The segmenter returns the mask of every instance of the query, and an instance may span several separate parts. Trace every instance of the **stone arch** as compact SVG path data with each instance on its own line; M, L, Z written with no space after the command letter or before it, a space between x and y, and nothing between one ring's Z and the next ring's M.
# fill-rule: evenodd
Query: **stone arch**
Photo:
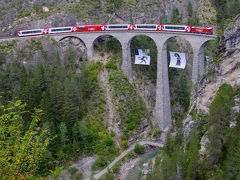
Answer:
M207 45L210 41L214 41L212 40L206 40L200 47L199 52L199 56L198 54L199 58L199 63L198 67L199 75L202 76L204 72L205 66L205 50Z
M122 47L122 44L119 38L113 34L109 33L99 33L95 35L96 36L91 37L91 40L87 40L85 41L89 41L87 45L88 53L88 57L91 59L93 59L93 57L95 53L94 53L95 51L94 46L98 39L102 38L103 37L111 37L117 40L120 44Z
M162 38L157 40L161 41L158 46L158 66L157 85L156 100L155 113L155 117L158 122L160 127L163 131L167 131L171 129L172 125L172 118L172 113L170 99L169 77L168 57L167 46L171 39L175 37L180 37L186 41L191 48L191 53L193 53L193 50L191 42L185 37L180 35L170 35ZM191 74L190 77L191 79Z
M144 89L142 92L142 96L147 100L149 109L152 106L149 104L155 104L156 100L156 91L157 71L158 51L157 44L154 38L150 34L138 33L140 34L135 34L129 39L128 44L130 51L130 62L132 67L134 71L133 76L134 74L135 79L139 79L139 77L146 79L142 82L147 82L149 83L144 83ZM135 65L135 54L134 50L137 49L150 49L150 55L151 61L149 66L147 65ZM144 76L140 75L144 73ZM157 125L156 123L153 125ZM139 41L142 40L144 41Z
M102 39L106 38L104 39L107 40L112 38L116 39L120 44L122 49L122 44L120 39L116 36L112 34L108 33L105 34L100 35L96 37L95 37L92 43L92 46L97 45L94 43L102 43L100 42L96 42L99 41L102 37ZM104 43L104 40L103 41Z
M87 48L85 43L81 38L74 36L63 36L65 37L61 37L58 42L58 47L62 47L60 48L60 52L62 55L66 53L67 49L69 49L71 47L74 52L75 55L77 59L86 58L87 56Z

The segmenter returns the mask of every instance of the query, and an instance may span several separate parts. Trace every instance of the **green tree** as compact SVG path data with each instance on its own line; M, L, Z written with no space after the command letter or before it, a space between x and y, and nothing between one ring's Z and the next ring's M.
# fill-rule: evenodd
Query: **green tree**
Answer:
M139 154L143 154L144 153L145 147L142 145L136 144L134 150L135 153Z
M229 139L230 143L229 144L228 152L227 153L225 165L226 171L226 175L228 179L239 179L240 177L240 130L236 128L236 130L234 130Z
M191 18L193 14L192 3L189 1L187 9L188 13L188 14Z
M51 105L49 101L49 97L47 93L45 92L43 92L42 95L41 103L40 104L40 108L42 109L43 113L41 115L41 122L44 123L49 122L49 123L53 121L53 119L51 109Z
M61 122L59 126L60 135L59 133L60 139L62 144L66 145L66 143L68 140L67 131L67 127L65 123L63 122Z
M67 122L67 126L70 128L72 128L74 124L74 123L78 121L78 106L79 98L77 88L77 83L74 78L69 77L71 78L65 80L64 87L64 103L63 105L64 117L63 117L65 122Z
M208 128L209 126L208 134L209 142L207 145L207 149L209 156L206 162L206 167L208 167L214 171L216 170L216 167L219 162L219 161L224 155L225 151L221 151L225 148L226 144L226 134L230 123L231 117L230 111L234 104L234 93L233 88L229 85L225 83L226 84L224 84L220 86L216 96L212 103L211 103L209 112L210 112L208 119Z
M40 62L38 62L34 70L32 80L32 85L34 93L32 94L33 98L33 102L32 103L34 107L37 107L40 103L42 95L42 92L47 89L45 78L45 70L43 64Z
M182 23L182 15L180 15L179 10L177 7L174 7L172 11L171 25L172 24L178 24Z
M4 179L11 179L26 178L31 176L34 177L45 154L50 141L47 130L43 130L37 125L40 120L38 114L39 110L32 116L32 120L28 130L24 132L23 129L24 123L23 125L22 111L25 107L25 104L22 104L20 100L18 100L9 107L1 106L2 113L0 117L0 160L1 164L0 173L0 177Z

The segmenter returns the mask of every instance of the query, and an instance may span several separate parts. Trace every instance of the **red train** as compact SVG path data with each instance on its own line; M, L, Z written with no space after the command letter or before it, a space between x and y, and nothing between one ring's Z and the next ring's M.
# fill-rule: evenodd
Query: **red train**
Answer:
M24 30L18 31L18 35L19 37L30 36L35 36L48 34L69 33L75 32L96 31L166 31L175 32L196 33L207 34L212 35L213 33L213 29L209 27L210 28L197 27L185 25L173 25L153 24L110 24L108 25L84 25L76 26L60 27L46 28L42 29Z

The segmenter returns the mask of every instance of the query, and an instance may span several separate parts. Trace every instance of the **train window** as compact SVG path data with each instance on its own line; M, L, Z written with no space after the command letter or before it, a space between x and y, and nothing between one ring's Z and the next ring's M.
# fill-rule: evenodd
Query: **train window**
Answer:
M67 31L71 31L71 28L63 28L59 29L51 29L52 32Z
M156 29L156 26L152 25L137 25L137 28L145 28L152 29Z
M128 26L120 25L111 25L113 26L108 26L109 29L113 29L116 28L114 29L123 28L128 28Z
M165 29L170 30L168 29L173 30L185 30L185 27L181 26L165 26Z
M79 26L79 29L85 29L85 27L83 26Z
M42 31L40 30L37 30L33 31L26 31L20 32L23 34L33 34L42 33Z

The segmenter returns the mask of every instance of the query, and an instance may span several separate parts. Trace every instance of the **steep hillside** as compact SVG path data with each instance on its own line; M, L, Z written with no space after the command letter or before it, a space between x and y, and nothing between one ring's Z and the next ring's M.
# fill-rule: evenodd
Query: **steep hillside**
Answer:
M183 127L174 133L167 135L165 146L160 151L159 155L156 160L155 165L151 174L146 178L155 180L167 178L172 179L236 179L239 177L240 167L239 157L240 147L239 141L240 137L240 128L239 124L240 116L240 66L240 43L239 29L240 15L238 15L233 22L227 25L220 42L221 52L211 64L199 82L196 94L192 97L191 106L187 115L183 122Z
M184 0L166 0L162 1L158 0L152 0L148 1L140 0L102 0L92 1L88 0L74 1L64 0L56 1L58 0L36 1L30 1L14 0L10 1L0 0L0 37L5 36L16 36L17 30L24 29L31 29L47 27L64 26L87 24L119 23L167 23L171 22L176 23L187 23L193 25L204 24L202 25L211 26L215 24L215 12L209 0L194 1ZM115 12L118 15L109 22L108 21Z
M0 144L0 152L4 154L4 168L0 168L0 177L29 179L33 177L51 176L57 179L62 171L66 178L89 178L106 167L118 156L123 152L128 152L128 148L134 149L109 170L102 179L126 178L130 170L149 152L153 160L149 167L154 172L146 178L155 179L166 177L164 171L168 170L167 176L180 179L187 177L206 177L201 174L196 175L197 170L213 172L217 169L204 169L205 164L201 164L199 149L202 145L202 159L207 159L204 150L207 140L208 132L212 133L210 126L216 123L214 116L217 108L210 104L226 96L226 91L230 91L229 107L234 106L232 110L224 111L223 116L230 116L233 120L228 119L226 127L233 126L233 133L227 137L226 133L219 138L219 149L225 149L229 142L233 148L236 144L231 144L228 140L238 133L239 99L239 15L234 22L228 26L220 42L223 51L212 64L200 81L198 92L191 100L191 87L192 51L188 42L180 37L175 37L170 40L167 47L168 51L177 51L186 53L188 62L185 70L170 68L169 73L173 126L171 135L167 135L165 147L161 151L160 156L155 161L152 155L156 156L158 152L150 145L145 148L140 145L133 146L136 142L145 140L163 142L165 135L159 129L153 117L156 94L157 51L156 46L150 38L145 36L136 36L131 43L131 48L133 72L133 82L129 82L127 78L121 71L121 46L116 39L109 37L101 37L94 43L94 62L86 58L86 49L81 40L71 37L58 42L50 37L44 37L28 39L21 39L0 43L0 111L1 119L5 114L8 120L16 113L21 119L20 136L31 130L31 124L33 119L36 127L33 132L38 135L43 131L49 138L50 143L46 145L42 154L37 157L31 154L31 158L27 154L31 149L37 138L32 138L28 146L19 148L20 152L18 157L11 159L16 151L14 144L11 138L11 127L16 128L15 124L1 122L1 130L9 130L9 136L0 136L0 140L8 142L11 146ZM48 0L44 1L38 0L25 1L21 0L0 0L0 38L16 36L17 31L21 29L33 29L46 27L67 26L85 24L130 23L165 23L216 26L217 21L215 5L211 0L115 0ZM151 50L151 65L146 67L134 65L134 49L143 48ZM213 42L206 51L207 55L215 56L217 51L216 43ZM230 150L226 150L214 165L219 165L221 169L225 170L221 161ZM14 173L8 176L8 169L14 166ZM36 164L27 162L38 157ZM223 83L229 83L233 88ZM190 108L190 99L192 103Z

